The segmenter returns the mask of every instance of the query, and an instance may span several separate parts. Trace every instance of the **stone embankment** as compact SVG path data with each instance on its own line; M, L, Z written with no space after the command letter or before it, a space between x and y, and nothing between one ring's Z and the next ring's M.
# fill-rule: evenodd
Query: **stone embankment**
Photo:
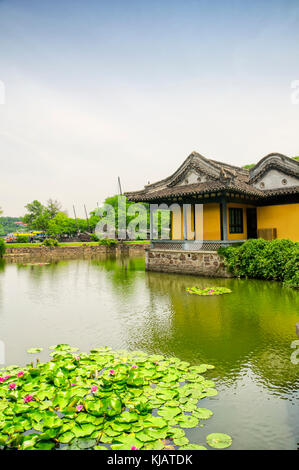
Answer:
M191 274L214 277L232 277L232 273L229 273L225 265L224 258L213 251L195 251L173 250L151 249L147 249L145 252L145 264L146 270L150 271Z
M38 259L43 261L52 260L58 260L83 258L91 258L108 253L113 254L143 254L146 245L140 244L127 244L110 247L102 245L83 245L63 246L52 247L38 246L17 247L7 246L4 258L8 261L14 261Z

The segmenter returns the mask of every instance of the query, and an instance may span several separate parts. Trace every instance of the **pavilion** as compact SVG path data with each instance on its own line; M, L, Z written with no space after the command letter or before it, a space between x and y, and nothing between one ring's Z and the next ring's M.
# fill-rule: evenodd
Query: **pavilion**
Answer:
M198 152L192 152L173 174L162 180L145 186L143 190L125 193L130 201L170 206L175 203L175 208L171 213L171 226L170 239L166 240L156 239L153 230L153 215L151 212L151 240L153 248L195 250L215 250L219 247L259 237L267 239L284 238L299 242L299 161L278 153L271 153L263 158L249 170L203 157Z

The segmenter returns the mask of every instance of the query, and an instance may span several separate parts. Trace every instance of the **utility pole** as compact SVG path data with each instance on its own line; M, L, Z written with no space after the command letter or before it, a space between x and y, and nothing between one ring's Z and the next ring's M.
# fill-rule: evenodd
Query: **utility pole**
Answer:
M118 175L118 187L119 195L122 195L122 191L120 178Z
M88 217L86 207L84 203L84 206L85 212L88 228L89 232L90 231L90 227Z

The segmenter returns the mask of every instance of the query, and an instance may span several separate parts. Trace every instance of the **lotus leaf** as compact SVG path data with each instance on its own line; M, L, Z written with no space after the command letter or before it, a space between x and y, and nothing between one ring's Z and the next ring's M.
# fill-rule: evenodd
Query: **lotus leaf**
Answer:
M43 352L43 348L31 348L27 350L27 353L32 354L36 354L41 352L42 350Z
M38 450L65 449L78 450L85 449L106 450L110 448L114 450L130 450L133 445L139 449L158 450L171 450L180 445L180 450L204 449L196 444L190 444L183 428L197 427L200 419L208 419L213 412L205 408L198 408L198 400L204 397L217 395L213 381L207 380L201 375L214 366L203 364L192 366L187 362L174 357L168 359L161 355L148 355L141 351L114 351L110 348L95 348L89 353L76 353L77 349L65 344L59 344L52 347L51 360L45 363L37 362L23 367L13 366L3 369L1 373L4 379L0 383L0 447L5 449ZM17 383L16 390L10 390L8 385L13 382ZM43 348L31 348L30 353L40 352ZM223 441L215 439L210 441L223 446ZM22 370L23 374L18 377L17 373Z
M210 446L215 448L222 449L229 447L232 443L232 439L229 435L221 433L210 433L206 438L207 442Z
M201 296L214 296L231 293L233 292L229 289L224 287L207 287L203 289L202 289L198 287L191 287L193 288L188 288L186 289L189 294L195 294Z

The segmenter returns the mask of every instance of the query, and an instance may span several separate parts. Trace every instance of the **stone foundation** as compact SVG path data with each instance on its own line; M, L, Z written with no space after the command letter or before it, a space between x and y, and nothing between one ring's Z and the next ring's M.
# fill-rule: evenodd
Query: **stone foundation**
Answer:
M224 258L213 251L196 251L174 250L150 249L147 248L145 252L145 264L146 270L150 271L191 274L203 276L216 277L232 277L232 274L228 272L224 262Z
M4 258L8 261L16 262L36 259L46 261L69 259L88 258L92 258L102 254L127 254L129 255L134 253L143 255L146 246L141 244L131 244L127 245L118 245L111 247L100 245L61 246L53 247L38 246L20 247L7 246Z

